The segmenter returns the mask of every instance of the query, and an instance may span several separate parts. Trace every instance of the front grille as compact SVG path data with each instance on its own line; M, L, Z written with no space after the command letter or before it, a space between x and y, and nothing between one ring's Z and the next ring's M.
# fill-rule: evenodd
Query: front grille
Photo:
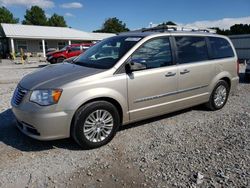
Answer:
M19 86L18 85L14 93L12 100L15 105L19 105L22 101L24 97L27 92L28 91L24 89Z

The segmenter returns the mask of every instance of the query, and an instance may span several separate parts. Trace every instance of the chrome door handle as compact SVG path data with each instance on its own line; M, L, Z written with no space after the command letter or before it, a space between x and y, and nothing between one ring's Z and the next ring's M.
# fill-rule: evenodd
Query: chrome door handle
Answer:
M177 75L175 74L177 73L169 72L166 74L165 73L165 77L169 77Z
M185 69L179 73L181 74L185 74L191 72L189 70Z

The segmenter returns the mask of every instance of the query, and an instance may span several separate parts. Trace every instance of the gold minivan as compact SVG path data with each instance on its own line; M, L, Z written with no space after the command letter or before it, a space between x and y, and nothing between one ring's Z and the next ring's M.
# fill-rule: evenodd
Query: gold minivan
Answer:
M230 92L235 90L238 83L237 55L231 41L225 36L204 32L170 31L164 32L151 32L125 33L103 40L92 47L71 62L66 62L55 65L50 65L23 78L18 85L15 91L11 102L13 111L17 120L17 126L23 133L33 138L41 140L51 140L72 137L80 146L92 148L99 147L109 142L114 136L119 126L133 122L179 110L204 103L212 110L220 110L226 103Z

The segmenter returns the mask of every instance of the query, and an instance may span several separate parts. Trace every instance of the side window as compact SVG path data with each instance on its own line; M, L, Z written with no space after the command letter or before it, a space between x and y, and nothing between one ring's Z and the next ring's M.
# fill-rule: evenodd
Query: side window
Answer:
M17 43L17 48L19 51L22 47L23 50L27 50L28 46L27 48L27 41L25 40L18 40Z
M42 50L43 50L43 47L42 42L39 42L39 49ZM46 40L45 42L45 47L46 51L48 49L48 45Z
M183 37L175 37L177 48L178 59L178 63L182 64L186 63L197 62L207 60L209 59L208 55L208 51L205 38L203 37L181 36Z
M234 57L234 53L230 44L227 40L223 38L213 37L209 37L210 47L211 45L212 55L211 53L212 57L210 58L214 59L223 58L231 57Z
M169 38L165 37L167 38L161 38L153 39L145 43L138 49L137 49L131 57L131 61L133 62L140 63L146 65L147 69L162 67L172 65L172 58L171 49L170 45Z
M76 51L80 51L80 46L74 46L76 47L71 47L70 50L72 52Z
M65 47L66 46L66 42L58 42L58 48L61 49Z

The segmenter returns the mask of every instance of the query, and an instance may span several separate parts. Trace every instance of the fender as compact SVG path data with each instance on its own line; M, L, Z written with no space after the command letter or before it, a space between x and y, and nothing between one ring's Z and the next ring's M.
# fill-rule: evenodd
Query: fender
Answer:
M214 88L219 81L220 80L223 78L228 78L230 81L232 79L232 75L228 72L226 71L222 71L224 72L221 72L214 77L209 86L209 91L213 91Z
M122 94L115 90L110 88L105 88L101 87L103 88L95 88L83 91L79 93L69 100L66 105L67 110L74 111L75 111L81 106L91 100L93 100L99 98L110 98L118 102L120 105L122 109L123 115L123 123L125 123L129 121L128 107L127 102L127 96L123 96Z

